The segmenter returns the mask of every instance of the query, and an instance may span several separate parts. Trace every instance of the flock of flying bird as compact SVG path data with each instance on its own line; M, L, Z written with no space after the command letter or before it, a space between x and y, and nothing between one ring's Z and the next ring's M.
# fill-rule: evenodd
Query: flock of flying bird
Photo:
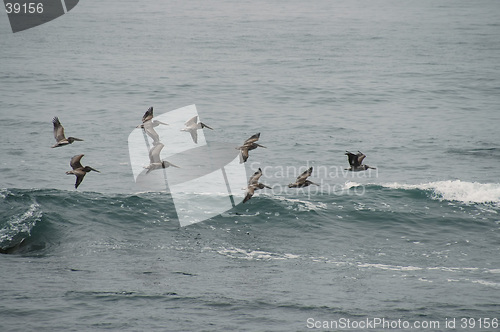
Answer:
M99 171L89 166L82 166L81 159L85 154L79 154L81 155L76 155L71 158L70 163L72 170L66 172L67 175L72 174L76 175L76 180L75 187L76 189L80 185L84 177L88 172L93 171L99 172ZM57 143L51 147L53 148L60 147L71 144L75 141L83 141L83 139L72 137L65 138L64 129L59 120L58 117L54 117L52 122L54 127L54 136Z
M147 135L153 140L153 146L149 152L150 165L146 166L147 174L153 170L162 168L173 167L179 168L180 167L160 158L160 153L164 146L164 144L160 142L158 133L154 129L156 126L169 124L157 120L153 120L153 107L150 107L145 113L142 119L142 123L136 127L142 128ZM75 188L78 188L87 173L91 171L100 172L89 166L82 166L81 159L85 154L72 156L70 163L72 170L65 173L69 175L72 174L76 176ZM76 141L83 141L82 139L71 137L65 137L64 130L57 116L53 120L54 132L54 137L57 143L51 148L61 147L72 143ZM267 188L273 189L259 181L263 173L260 167L249 179L245 197L243 203L249 200L254 194L256 190ZM350 166L347 170L357 172L376 168L363 164L363 160L367 157L360 151L356 154L346 151L345 155L347 155ZM244 141L243 145L236 148L240 150L240 163L246 162L249 157L249 151L256 149L258 147L267 148L260 144L256 143L260 137L260 132ZM195 116L185 122L185 128L180 130L191 134L193 142L197 144L198 138L197 130L205 128L214 129L201 122L197 122L199 117ZM311 167L298 176L295 182L288 185L289 188L302 188L311 185L320 185L307 179L312 175L313 167Z

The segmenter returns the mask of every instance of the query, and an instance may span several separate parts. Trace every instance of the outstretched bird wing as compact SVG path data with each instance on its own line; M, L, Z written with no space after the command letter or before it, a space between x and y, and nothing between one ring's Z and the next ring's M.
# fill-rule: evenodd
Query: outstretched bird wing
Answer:
M197 123L197 120L198 116L194 116L194 117L185 122L186 127L188 127L192 126L192 125Z
M84 168L83 167L80 161L84 154L79 154L81 155L76 155L73 157L72 158L70 162L70 165L74 171L75 170L80 168ZM83 176L82 177L83 179Z
M58 117L54 117L52 123L53 121L54 129L54 135L56 142L58 142L65 139L64 129L59 120Z
M152 119L153 117L153 107L150 107L145 113L142 119L142 121L143 123Z
M243 203L248 202L246 201L250 200L253 195L255 190L255 186L252 185L248 186L248 187L246 191L246 195L243 201Z
M86 175L86 172L82 170L76 170L78 171L74 171L74 173L72 173L76 175L76 178L75 189L77 189L79 185L80 185L83 180L85 175Z
M150 162L151 164L156 163L161 163L160 154L161 151L164 146L164 144L162 143L158 143L158 144L152 147L149 152L149 156Z
M312 174L313 169L312 165L308 170L304 171L301 175L297 177L296 183L299 184L304 183L308 177Z
M246 140L243 145L250 145L250 144L255 142L259 140L260 136L260 133L256 133L258 134L255 134Z
M240 148L241 154L241 158L240 163L246 162L249 156L249 152L248 147L244 146Z
M159 136L157 132L155 130L151 121L148 121L144 123L143 127L147 135L152 138L154 143L160 142L159 141Z
M357 158L358 164L361 165L362 165L362 163L364 159L367 156L362 153L358 151Z
M194 143L197 144L198 134L197 135L197 130L195 129L196 130L191 130L189 131L192 137Z
M251 185L257 185L258 183L258 181L262 175L262 171L260 167L250 178L248 184Z
M356 167L360 165L358 159L358 155L356 155L348 151L346 151L345 155L347 155L350 166L352 166Z

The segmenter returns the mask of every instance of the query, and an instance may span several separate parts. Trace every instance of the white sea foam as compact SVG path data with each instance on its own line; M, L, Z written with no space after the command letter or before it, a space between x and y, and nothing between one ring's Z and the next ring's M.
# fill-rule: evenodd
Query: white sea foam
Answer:
M16 234L21 233L25 233L30 234L31 230L36 223L41 217L41 213L40 206L35 203L30 205L27 211L26 211L20 215L12 217L4 228L0 229L0 242L6 241L10 241Z
M357 267L368 268L375 268L384 270L403 271L414 271L423 270L423 268L422 267L408 266L390 265L384 264L364 263L360 263Z
M279 260L296 259L301 256L289 253L282 254L270 252L259 250L248 250L232 247L230 248L222 248L217 251L219 254L233 258L236 258L250 260Z
M381 184L383 187L397 189L416 189L432 191L432 198L440 200L456 201L468 204L473 203L500 203L500 183L482 183L457 180L449 181L439 181L413 185L396 183Z
M485 286L489 286L493 287L498 288L500 287L500 283L497 283L489 281L481 280L472 280L472 283L475 283L480 284Z
M350 181L346 181L348 182L345 182L343 189L346 190L353 188L357 188L358 187L363 186L363 184L355 182Z
M12 193L6 188L1 188L0 191L0 198L3 199L4 199Z
M283 196L275 196L275 199L283 201L289 204L288 208L298 211L323 210L327 208L327 204L320 202L314 202L305 200L295 199Z

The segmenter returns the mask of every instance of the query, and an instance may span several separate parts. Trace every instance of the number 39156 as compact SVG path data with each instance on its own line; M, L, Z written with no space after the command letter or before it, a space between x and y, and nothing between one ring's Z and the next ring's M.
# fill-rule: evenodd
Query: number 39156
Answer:
M34 14L38 13L39 14L43 13L43 3L26 3L22 4L18 3L6 3L5 5L7 14L12 14L10 13L19 14L19 13L26 14Z

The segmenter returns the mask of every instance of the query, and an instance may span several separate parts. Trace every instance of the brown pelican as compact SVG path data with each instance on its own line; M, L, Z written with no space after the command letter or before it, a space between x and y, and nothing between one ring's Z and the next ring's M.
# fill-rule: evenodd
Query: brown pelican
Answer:
M73 170L71 171L67 171L66 174L68 175L73 173L76 177L75 190L79 186L83 179L86 174L87 173L91 171L99 172L99 171L89 166L87 166L83 167L80 161L84 154L79 154L81 155L76 155L71 159L70 164Z
M59 120L57 116L53 118L54 133L55 141L56 139L56 144L51 147L53 148L58 147L66 145L71 144L75 141L83 141L82 139L71 137L66 138L64 133L64 129Z
M150 149L149 154L150 161L150 165L143 167L147 169L146 175L147 174L153 170L163 168L169 168L167 167L172 166L178 168L180 167L178 166L177 166L167 161L162 161L160 157L160 153L164 146L164 144L162 143L158 143Z
M255 142L258 141L260 137L260 133L257 133L246 140L243 144L243 145L237 148L241 151L241 158L240 163L246 162L249 156L249 151L258 148L256 147L260 147L267 148Z
M162 122L158 120L152 120L153 118L153 107L150 107L145 113L143 116L142 120L142 124L138 125L137 128L144 128L142 129L149 127L156 127L161 124L164 125L169 125L166 123Z
M194 143L197 144L198 135L197 132L198 129L207 128L212 130L214 129L201 122L198 123L198 116L194 116L194 117L185 122L185 128L181 129L181 131L185 131L190 133L192 137Z
M160 125L168 125L168 124L158 120L152 120L153 118L153 107L150 107L145 113L142 119L142 124L141 124L135 127L138 128L143 128L146 133L149 136L153 139L153 144L156 144L155 145L159 143L159 136L157 132L156 132L154 128Z
M376 168L368 166L369 165L363 165L362 163L366 155L365 155L359 151L358 152L357 154L354 154L348 151L346 151L345 155L347 155L350 166L351 167L346 169L346 170L353 171L363 171L369 169L376 169Z
M243 203L251 199L251 198L254 194L255 190L267 188L272 190L272 188L259 182L258 181L262 175L262 171L260 167L250 178L248 184L248 186L246 190L246 195L243 201Z
M313 171L313 167L311 166L308 170L304 171L300 176L298 176L295 182L288 185L289 188L299 188L306 187L312 184L316 185L320 185L318 184L306 179L311 175Z
M165 125L169 125L166 123L162 122L158 120L149 120L137 126L136 128L142 128L144 129L150 127L156 127L160 125L160 124Z

